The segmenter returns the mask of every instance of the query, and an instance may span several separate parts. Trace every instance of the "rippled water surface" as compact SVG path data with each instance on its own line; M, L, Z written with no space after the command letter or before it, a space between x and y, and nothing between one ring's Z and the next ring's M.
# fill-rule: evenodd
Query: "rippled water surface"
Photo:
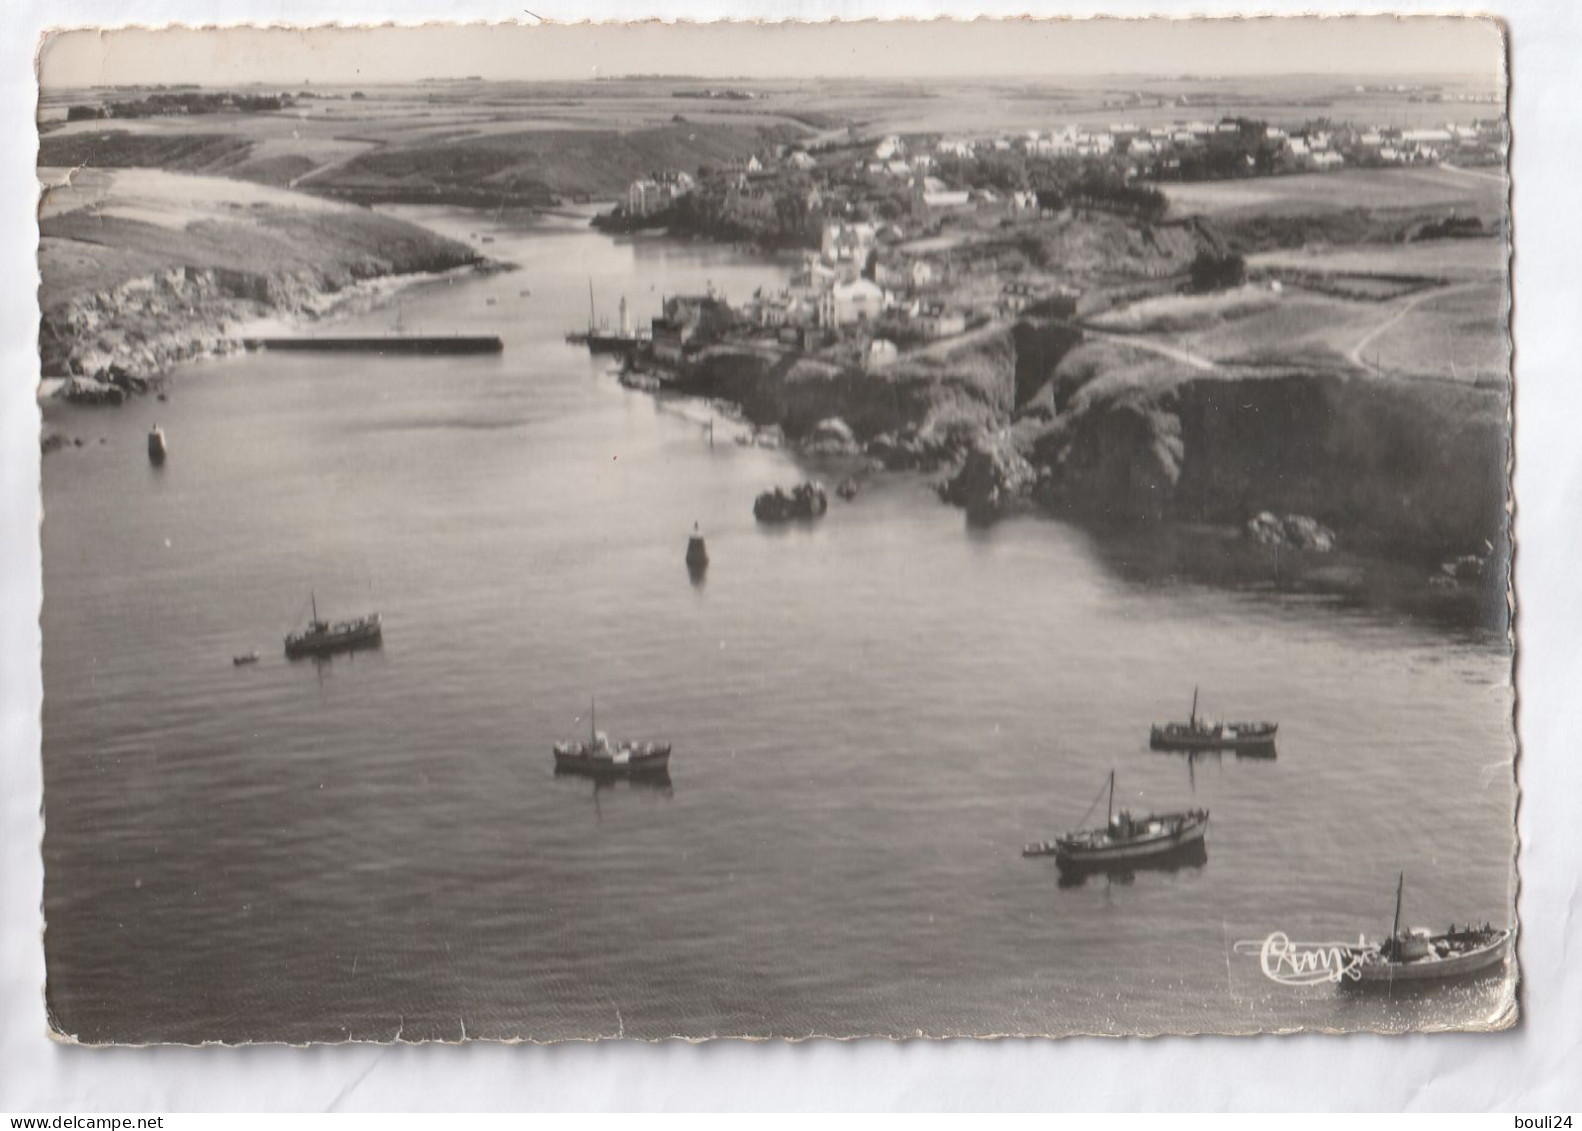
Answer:
M44 460L46 902L50 1003L60 1027L89 1041L310 1040L485 1037L1136 1032L1471 1024L1499 1012L1507 989L1498 978L1405 998L1273 985L1232 944L1283 929L1294 938L1343 940L1388 929L1398 871L1406 870L1408 921L1503 919L1512 894L1510 663L1504 643L1263 595L1124 581L1107 568L1089 533L1037 518L974 532L916 476L875 476L817 525L765 531L750 516L755 493L807 474L789 455L707 438L708 405L627 392L561 333L586 321L589 279L608 313L623 292L643 319L669 294L714 283L738 300L786 270L717 246L606 239L574 221L430 216L464 236L477 232L520 271L423 285L404 292L406 329L501 333L501 357L415 359L255 354L183 369L169 393L113 412L52 407L45 425L86 440ZM1205 805L1213 812L1204 864L1060 887L1054 867L1019 850L1080 820L1113 767L1120 800L1138 809ZM595 694L601 728L675 744L669 787L604 787L552 775L550 743L580 733ZM1148 721L1185 715L1195 683L1210 711L1280 720L1278 760L1185 759L1147 750ZM310 591L329 616L382 611L384 648L319 664L286 662L280 637L304 618ZM693 521L703 523L713 561L704 584L691 585L681 557ZM150 468L143 435L156 419L170 435L169 462ZM387 328L388 308L353 324Z

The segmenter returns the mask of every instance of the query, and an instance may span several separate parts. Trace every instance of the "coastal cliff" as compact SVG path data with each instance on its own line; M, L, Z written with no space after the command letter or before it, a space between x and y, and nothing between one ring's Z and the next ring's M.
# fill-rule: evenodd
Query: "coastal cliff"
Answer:
M943 442L970 440L971 435L1009 417L1016 407L1016 349L1010 327L994 327L955 339L938 349L917 351L879 370L865 370L803 355L795 351L750 343L717 344L702 351L673 382L687 391L736 402L753 424L779 426L793 441L808 437L820 423L831 418L843 419L863 445L896 432L927 433Z
M1428 595L1453 618L1499 624L1505 615L1506 472L1509 450L1509 394L1498 388L1298 369L1203 372L1159 358L1120 373L1079 350L1080 332L1062 322L999 323L867 372L764 346L721 344L702 351L677 383L686 390L735 402L756 426L778 425L789 439L822 454L830 420L845 422L859 450L890 467L948 468L939 493L978 523L1034 507L1109 532L1129 532L1169 547L1167 573L1247 582L1282 573L1279 582L1356 595L1389 582L1392 604ZM1273 514L1289 529L1322 531L1322 537L1292 540L1283 559L1265 529ZM1219 533L1198 543L1168 533L1209 526ZM1471 570L1443 572L1456 561L1474 563Z
M1091 519L1143 522L1170 521L1241 523L1262 510L1309 515L1338 533L1344 546L1429 566L1458 555L1481 553L1504 542L1509 399L1500 391L1463 386L1325 374L1295 373L1281 376L1198 376L1148 388L1105 388L1101 382L1079 392L1059 428L1041 439L1032 458L1054 471L1046 500L1055 509Z

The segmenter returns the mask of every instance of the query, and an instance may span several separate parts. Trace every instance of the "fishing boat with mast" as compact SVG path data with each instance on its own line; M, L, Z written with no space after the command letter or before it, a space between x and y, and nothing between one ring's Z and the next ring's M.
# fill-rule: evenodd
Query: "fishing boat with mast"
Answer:
M1150 747L1157 750L1198 752L1231 750L1235 752L1270 756L1274 754L1278 724L1271 722L1217 722L1200 717L1198 713L1198 688L1194 687L1192 708L1188 723L1170 722L1151 726Z
M1051 841L1030 843L1023 847L1023 856L1053 856L1062 872L1119 868L1159 864L1188 851L1202 851L1209 819L1208 809L1196 809L1136 817L1127 809L1116 810L1114 804L1115 772L1109 774L1107 819L1104 827L1070 832Z
M596 703L590 703L590 736L588 741L555 743L553 750L556 773L576 773L598 777L626 777L667 773L671 747L669 743L647 742L613 742L596 727Z
M332 622L320 620L316 606L316 593L310 596L311 618L305 631L289 633L285 638L285 655L291 659L328 654L376 646L382 641L382 623L378 611L351 620Z
M1425 928L1415 927L1403 931L1400 927L1405 876L1403 871L1398 880L1395 913L1390 936L1379 944L1365 944L1350 950L1349 980L1358 983L1369 984L1450 979L1481 973L1503 962L1507 954L1512 933L1509 929L1492 926L1488 921L1478 924L1451 924L1444 932L1436 934Z
M573 331L565 334L566 343L585 345L592 355L614 355L628 360L635 356L641 347L648 342L649 337L631 326L627 301L624 295L620 299L617 329L610 329L608 323L597 318L591 278L589 284L589 319L586 331Z

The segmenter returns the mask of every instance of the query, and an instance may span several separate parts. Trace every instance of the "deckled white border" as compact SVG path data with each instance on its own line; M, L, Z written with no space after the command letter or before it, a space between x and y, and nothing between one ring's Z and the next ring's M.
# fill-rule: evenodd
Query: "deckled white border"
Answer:
M1485 0L1476 7L1506 19L1512 39L1517 321L1517 575L1521 622L1523 1021L1515 1032L1475 1036L1225 1038L906 1043L588 1045L205 1050L87 1050L57 1046L44 1036L39 862L37 420L32 401L36 304L31 58L38 29L53 25L360 22L525 19L523 4L457 0L234 0L223 7L198 0L24 0L7 5L0 70L5 144L0 155L0 213L6 258L0 273L0 812L0 1111L311 1110L330 1106L411 1109L838 1108L1395 1109L1576 1110L1582 1103L1576 1068L1582 1033L1582 897L1578 799L1582 793L1582 478L1582 285L1582 241L1575 211L1582 160L1582 118L1576 114L1575 65L1582 56L1582 21L1568 0ZM811 3L692 1L665 4L528 0L527 8L554 19L828 17L1234 13L1230 3L1129 0L1064 5L1026 1L946 5L886 0ZM1239 9L1279 14L1361 12L1445 13L1446 3L1258 0Z

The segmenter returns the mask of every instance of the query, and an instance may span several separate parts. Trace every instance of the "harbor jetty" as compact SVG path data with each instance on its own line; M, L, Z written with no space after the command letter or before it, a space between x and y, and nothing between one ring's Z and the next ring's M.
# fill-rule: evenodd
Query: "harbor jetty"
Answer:
M311 352L348 352L419 355L465 355L503 353L503 340L496 335L448 335L432 336L402 335L398 336L336 337L264 337L242 339L242 345L249 351L265 350Z

